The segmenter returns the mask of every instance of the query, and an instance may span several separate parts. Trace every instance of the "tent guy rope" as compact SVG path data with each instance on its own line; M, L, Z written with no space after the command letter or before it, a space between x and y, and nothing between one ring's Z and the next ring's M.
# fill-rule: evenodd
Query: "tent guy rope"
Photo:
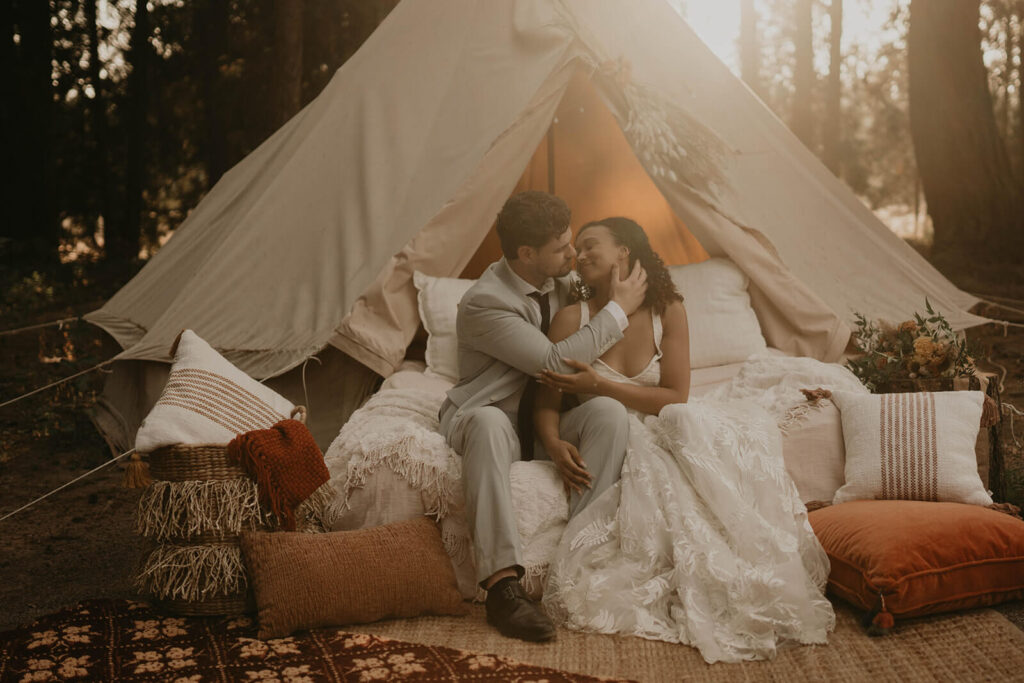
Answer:
M999 308L1008 311L1024 315L1024 309L1006 305L983 297L978 297L980 302L996 308ZM1017 302L1016 300L1010 299L1005 299L1005 300ZM1005 321L997 321L1001 323Z
M1024 300L1001 296L991 295L981 295L974 293L970 293L984 303L1018 313L1024 314L1024 308L1016 308L1000 302L1007 302L1024 307Z
M82 316L75 316L66 318L13 329L0 331L0 336L6 336L39 329L55 326L63 326L64 323L83 320Z
M1010 430L1011 436L1014 442L1015 446L1019 447L1022 445L1016 434L1014 424L1014 415L1024 417L1024 413L1014 405L1007 403L1002 403L1002 411L1009 416L1010 422Z
M39 502L77 482L112 464L117 462L122 458L135 452L134 448L107 461L87 472L71 480L40 496L26 504L0 517L1 522L33 506Z
M102 368L114 362L114 359L110 359L92 367L33 390L24 394L0 403L0 409L18 401L69 381L83 375Z

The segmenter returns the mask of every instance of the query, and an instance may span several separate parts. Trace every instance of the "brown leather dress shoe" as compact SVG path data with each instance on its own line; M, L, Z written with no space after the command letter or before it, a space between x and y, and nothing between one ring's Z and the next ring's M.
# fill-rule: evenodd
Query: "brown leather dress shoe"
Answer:
M556 633L555 627L540 605L530 600L517 579L510 577L497 582L488 592L485 604L486 608L487 622L498 629L504 636L530 641L547 641L553 639Z

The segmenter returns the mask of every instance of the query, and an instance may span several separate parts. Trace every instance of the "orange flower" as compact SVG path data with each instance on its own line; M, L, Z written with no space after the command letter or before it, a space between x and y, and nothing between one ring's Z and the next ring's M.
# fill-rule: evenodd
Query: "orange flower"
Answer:
M906 332L910 334L915 334L919 329L916 321L912 320L908 320L901 323L898 328L898 333L902 333Z
M916 356L919 356L924 359L923 363L929 362L927 361L934 353L935 349L935 345L932 339L927 336L919 336L914 341L914 351Z

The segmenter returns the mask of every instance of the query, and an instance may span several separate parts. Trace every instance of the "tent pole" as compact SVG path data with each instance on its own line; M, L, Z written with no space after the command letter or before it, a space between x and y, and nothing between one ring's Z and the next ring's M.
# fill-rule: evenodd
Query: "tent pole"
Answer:
M555 195L555 161L554 154L555 150L554 145L554 120L549 127L547 135L547 164L548 192Z

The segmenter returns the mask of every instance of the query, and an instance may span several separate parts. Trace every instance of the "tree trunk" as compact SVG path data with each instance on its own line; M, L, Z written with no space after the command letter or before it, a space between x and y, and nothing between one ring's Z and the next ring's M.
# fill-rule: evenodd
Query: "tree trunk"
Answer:
M275 35L273 52L276 60L275 86L274 91L276 99L275 113L273 122L275 129L280 127L299 111L302 102L303 12L303 0L274 0Z
M100 215L105 226L118 220L112 213L111 184L109 170L109 138L106 108L107 104L105 85L100 75L101 68L99 55L100 33L97 6L101 0L86 0L84 11L89 33L88 78L93 90L93 99L88 103L92 132L93 144L90 153L90 160L93 164L92 177L95 182L93 187L100 204Z
M911 0L908 45L910 122L917 164L934 229L933 253L939 260L983 255L999 260L1018 260L1024 233L1024 220L1006 148L999 135L982 57L979 23L979 0L959 0L943 2L932 0Z
M1016 150L1018 174L1018 179L1021 193L1024 193L1024 0L1018 0L1016 7L1019 34L1017 38L1019 57L1017 68L1017 123Z
M56 206L54 149L52 141L54 136L54 104L52 78L52 54L53 44L49 2L42 0L21 1L16 7L20 38L20 81L18 105L21 110L21 121L12 134L16 136L19 153L13 165L16 189L13 198L12 218L17 224L12 227L27 257L40 265L57 263L59 255L60 227Z
M21 98L19 84L20 80L17 55L13 39L15 23L14 8L12 2L0 2L0 82L7 84L8 92L5 97L0 97L0 161L6 169L14 169L20 156L17 147L19 139L20 122L19 109L15 105ZM16 212L20 206L16 201L19 194L16 190L17 175L6 182L0 184L0 197L7 214L0 222L0 238L15 240L19 236L17 228L20 223ZM11 249L0 243L0 254L5 254Z
M812 26L813 16L812 12L813 0L796 0L795 30L794 34L795 56L794 91L790 127L807 147L814 149L814 126L812 108L815 75L813 61L813 30Z
M333 0L304 0L303 37L302 45L303 55L302 71L303 75L302 106L314 99L329 81L340 64L336 62L337 45L343 19L343 4Z
M834 174L839 175L840 169L841 139L841 67L842 61L841 48L843 16L843 0L831 0L829 11L830 21L830 64L826 95L825 117L823 124L823 162Z
M203 146L204 159L208 178L208 187L212 187L229 168L225 112L227 106L224 100L221 71L226 47L228 43L228 31L230 18L229 3L222 0L203 0L194 15L200 65L199 79L203 100L205 142Z
M118 262L129 262L137 258L141 234L145 182L147 133L147 111L150 52L149 41L151 27L147 0L137 0L130 50L125 59L131 66L127 87L126 126L127 153L125 187L125 220L114 224L108 232L107 255Z
M348 58L346 37L351 33L350 29L346 29L346 22L351 13L346 3L333 3L327 16L332 26L330 33L330 43L329 62L332 78L334 73Z
M755 0L741 0L740 9L740 31L739 44L742 80L760 97L762 93L762 86L760 76L760 45L757 30L758 17L755 6Z
M1012 96L1014 77L1015 76L1013 67L1015 36L1013 32L1013 19L1014 13L1012 7L1007 6L1002 9L1002 17L1005 53L1005 67L1003 71L1002 96L1002 127L1001 132L1004 140L1008 141L1012 139L1014 134L1013 127L1013 109Z

